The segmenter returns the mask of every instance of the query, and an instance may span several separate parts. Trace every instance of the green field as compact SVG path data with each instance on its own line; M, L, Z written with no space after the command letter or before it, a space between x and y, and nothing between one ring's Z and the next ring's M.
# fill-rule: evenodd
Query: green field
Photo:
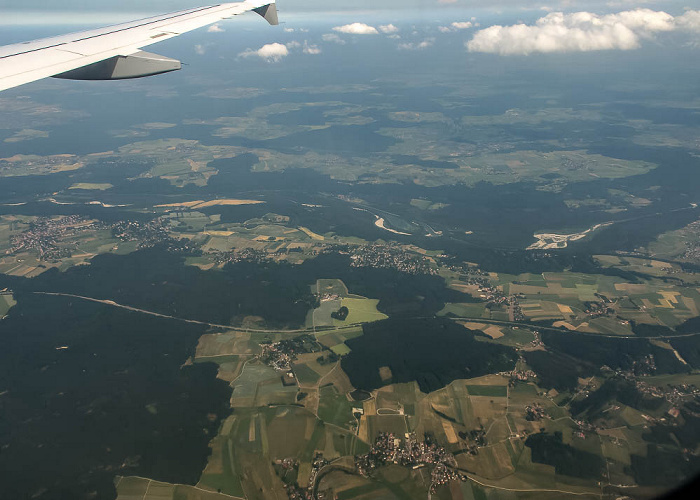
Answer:
M346 398L345 394L339 394L337 390L334 386L327 386L320 389L320 401L318 411L319 418L325 422L331 423L343 427L347 427L349 423L353 421L352 409L355 405Z
M500 330L504 333L504 336L496 339L481 337L477 337L477 340L482 340L493 343L517 347L526 345L534 340L534 335L531 330L524 328L509 328L505 327Z
M337 295L342 298L347 297L349 294L348 290L346 286L341 280L337 279L318 279L316 285L316 291L321 297L325 294Z
M296 400L297 386L283 386L280 374L270 367L257 363L247 363L241 375L233 383L232 406L237 407L247 407L262 406L270 404L291 404Z
M352 351L351 350L346 344L342 343L331 347L331 350L336 354L340 356L343 356L348 354Z
M482 319L490 319L491 317L489 310L479 303L448 303L442 310L437 313L441 316L446 315L453 315L459 317Z
M341 300L328 300L320 303L320 306L313 311L312 320L312 324L307 326L319 327L328 326L333 326L336 320L331 317L331 314L338 311L341 306Z
M360 325L356 327L348 328L344 328L336 331L336 335L344 341L356 338L362 336L364 333L363 329Z
M467 389L470 396L478 396L501 397L507 397L508 394L508 390L507 386L495 385L466 385Z
M321 376L308 366L305 364L293 364L293 370L300 384L307 385L312 385L317 383Z
M341 302L341 307L344 306L348 308L349 312L348 316L344 321L334 320L334 325L339 326L351 324L364 323L382 320L389 317L377 310L377 306L380 300L363 298L343 298Z

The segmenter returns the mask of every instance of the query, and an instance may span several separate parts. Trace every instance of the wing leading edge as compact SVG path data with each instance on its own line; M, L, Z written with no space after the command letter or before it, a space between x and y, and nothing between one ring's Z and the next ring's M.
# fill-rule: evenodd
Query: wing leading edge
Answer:
M246 0L238 3L228 3L186 10L98 29L0 47L0 91L52 76L60 78L100 80L136 78L177 70L181 68L180 61L140 51L141 48L248 11L255 11L273 25L278 24L275 0Z

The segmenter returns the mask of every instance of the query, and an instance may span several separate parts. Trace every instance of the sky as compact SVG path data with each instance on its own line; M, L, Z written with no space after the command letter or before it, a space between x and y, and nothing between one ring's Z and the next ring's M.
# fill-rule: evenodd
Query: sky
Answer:
M670 39L683 46L700 48L700 9L684 6L683 0L493 0L485 8L483 0L356 0L351 2L332 0L279 0L280 19L291 27L303 22L336 23L322 41L330 43L345 43L355 37L380 36L393 38L401 50L423 50L435 45L435 36L458 32L465 37L464 45L467 51L505 56L526 56L534 54L638 50L649 44L667 43ZM118 0L62 0L60 6L53 0L0 0L0 25L47 24L75 24L81 20L85 23L106 24L136 19L142 13L163 13L205 4L207 0ZM244 57L258 56L277 63L288 55L290 47L277 43L253 49ZM405 30L410 18L422 20L422 27ZM320 49L308 45L297 47L309 54ZM426 34L425 26L430 26L435 34Z
M373 0L278 0L280 10L296 12L361 11L394 10L398 11L413 10L465 8L482 9L487 5L490 10L499 11L535 9L556 10L591 10L602 11L630 7L648 7L654 9L666 7L676 10L682 9L684 5L692 5L693 0L491 0L487 2L480 0L384 0L380 2ZM51 11L142 11L165 12L208 4L207 0L64 0L60 2L53 0L0 0L0 9L8 11L46 10Z

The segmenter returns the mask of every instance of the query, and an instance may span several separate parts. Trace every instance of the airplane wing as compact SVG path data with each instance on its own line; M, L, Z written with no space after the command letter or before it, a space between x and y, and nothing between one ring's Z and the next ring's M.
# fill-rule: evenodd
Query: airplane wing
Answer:
M247 0L237 3L227 3L182 11L92 30L0 47L0 91L48 77L84 80L106 80L144 77L181 69L181 63L177 60L140 51L141 48L248 11L257 12L273 25L278 24L275 0Z

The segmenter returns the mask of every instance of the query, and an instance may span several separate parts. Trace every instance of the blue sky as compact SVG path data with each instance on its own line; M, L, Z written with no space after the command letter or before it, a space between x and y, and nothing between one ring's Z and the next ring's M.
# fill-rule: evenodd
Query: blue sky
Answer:
M381 16L384 21L394 16L397 20L416 15L424 19L447 19L451 16L483 17L496 15L521 16L527 21L552 11L574 12L583 10L600 14L644 7L655 10L664 10L674 15L682 14L685 6L693 2L688 0L490 0L486 2L482 0L381 0L278 0L281 18L289 20L299 17L307 18L311 15L319 15L319 20L335 16L358 16L357 21L368 22L373 15ZM60 0L0 0L0 25L19 25L102 24L126 21L143 15L164 13L187 8L216 3L216 0Z
M682 46L700 47L700 11L684 8L684 0L491 0L485 8L483 0L360 0L340 2L336 0L279 0L280 18L288 28L326 24L332 27L323 42L344 43L358 36L386 36L395 39L399 47L405 50L423 50L435 46L437 37L458 33L464 38L467 51L513 56L543 53L581 52L616 50L627 51L674 40ZM150 13L163 13L207 4L207 0L62 0L59 5L53 0L0 0L0 25L49 24L53 25L82 24L102 25L135 19ZM276 54L286 50L279 45ZM267 54L270 48L260 48ZM249 19L259 21L253 14Z
M692 2L680 0L492 0L488 2L481 0L384 0L380 2L373 0L357 0L347 1L327 0L279 0L279 8L292 12L313 11L317 12L330 11L362 11L387 10L475 8L482 9L486 6L490 9L502 11L543 8L561 10L592 10L599 11L618 10L622 8L647 7L654 9L665 8L676 10ZM215 3L204 0L65 0L59 2L53 0L0 0L0 10L98 11L167 11Z

